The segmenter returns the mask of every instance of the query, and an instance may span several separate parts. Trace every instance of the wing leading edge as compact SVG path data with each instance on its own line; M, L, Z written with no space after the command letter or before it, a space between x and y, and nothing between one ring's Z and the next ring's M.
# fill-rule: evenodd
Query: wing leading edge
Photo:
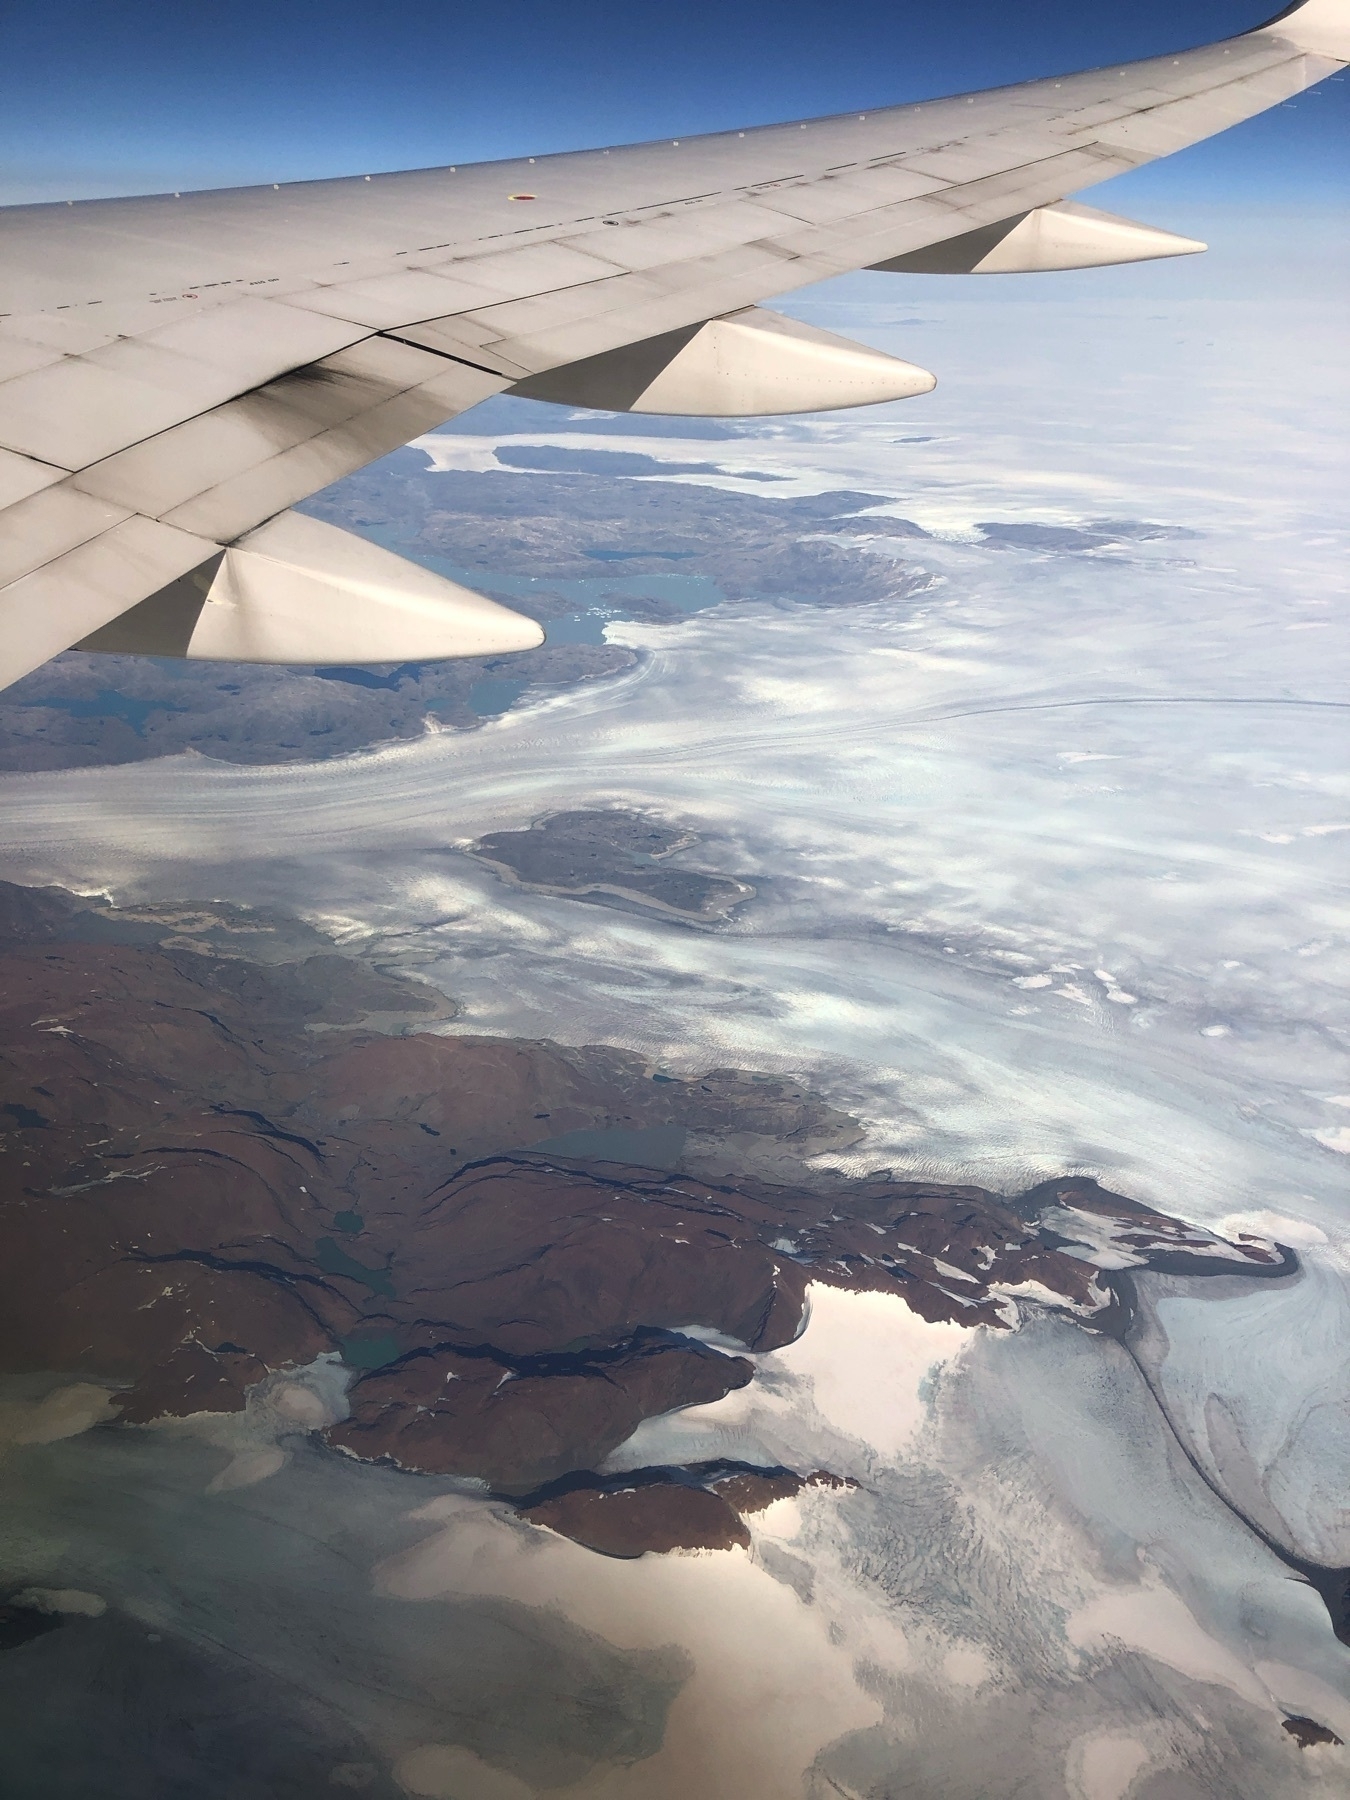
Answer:
M0 684L74 643L137 645L134 608L171 588L199 612L188 642L239 646L239 593L251 593L251 643L308 662L303 613L351 619L356 659L382 660L380 631L358 622L362 576L342 582L340 552L308 546L302 576L243 579L264 564L242 541L266 528L289 543L296 530L277 518L298 501L502 389L609 407L732 413L860 404L931 387L926 372L752 309L770 297L858 267L1018 270L1187 253L1203 246L1064 202L1065 196L1185 146L1278 103L1350 63L1350 0L1308 0L1250 33L1187 53L917 105L627 148L379 177L0 210ZM451 594L436 628L425 625L437 601L410 565L402 587L382 564L372 618L417 618L446 655L522 647L521 626L499 608L501 643L484 642L485 618ZM235 606L235 634L210 609ZM322 607L326 569L338 600Z

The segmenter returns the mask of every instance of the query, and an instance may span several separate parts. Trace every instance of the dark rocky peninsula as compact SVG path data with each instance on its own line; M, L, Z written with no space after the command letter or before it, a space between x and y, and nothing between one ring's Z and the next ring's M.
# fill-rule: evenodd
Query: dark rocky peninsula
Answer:
M0 1371L56 1371L112 1383L122 1424L237 1408L268 1373L339 1353L352 1370L349 1417L327 1431L336 1450L469 1480L517 1501L536 1522L613 1553L741 1541L743 1515L800 1484L802 1472L703 1468L624 1478L629 1499L591 1474L644 1418L714 1399L755 1379L754 1355L787 1344L801 1328L808 1282L896 1293L923 1317L1005 1328L1023 1303L1059 1309L1093 1330L1121 1328L1121 1265L1279 1276L1292 1262L1265 1242L1227 1243L1075 1177L1012 1199L982 1189L877 1175L857 1181L805 1167L806 1157L858 1141L858 1126L796 1082L727 1070L677 1080L621 1050L427 1032L453 1010L432 990L340 957L297 922L222 906L118 909L61 892L0 886L0 1121ZM583 1130L631 1142L668 1128L696 1143L759 1134L799 1176L769 1181L560 1155L549 1145Z

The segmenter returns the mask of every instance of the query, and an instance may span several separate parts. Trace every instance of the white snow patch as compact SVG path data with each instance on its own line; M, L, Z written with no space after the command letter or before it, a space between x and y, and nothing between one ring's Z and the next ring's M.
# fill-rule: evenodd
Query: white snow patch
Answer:
M1103 1649L1116 1644L1135 1650L1196 1680L1225 1686L1253 1704L1268 1709L1271 1701L1265 1685L1235 1653L1204 1630L1180 1598L1157 1582L1105 1592L1072 1613L1065 1624L1069 1642L1083 1650Z

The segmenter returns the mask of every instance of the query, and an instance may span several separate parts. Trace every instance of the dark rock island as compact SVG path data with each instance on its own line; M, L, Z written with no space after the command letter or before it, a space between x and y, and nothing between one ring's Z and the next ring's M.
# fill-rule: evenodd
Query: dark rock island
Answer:
M528 829L490 833L475 844L473 854L509 880L530 889L611 903L617 902L694 923L719 922L756 892L750 884L727 876L671 864L668 859L698 843L696 833L679 830L653 818L622 809L566 811L535 821Z

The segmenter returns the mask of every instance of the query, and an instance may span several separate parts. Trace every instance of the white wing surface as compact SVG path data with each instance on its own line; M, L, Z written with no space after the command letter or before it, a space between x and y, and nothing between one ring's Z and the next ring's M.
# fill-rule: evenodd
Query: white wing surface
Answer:
M355 560L277 516L312 493L500 390L648 411L791 411L893 398L933 385L922 370L755 309L762 300L862 266L1003 270L1078 266L1203 248L1063 201L1066 196L1200 140L1280 102L1350 63L1350 0L1310 0L1254 31L1199 50L980 93L787 125L511 162L279 186L0 209L0 683L11 681L70 644L236 655L242 646L260 660L325 660L350 616L361 658L382 661L381 644L430 644L429 654L479 654L535 641L516 616L390 558ZM328 578L334 607L308 655L303 610L322 611ZM359 616L366 602L390 625L388 639Z

